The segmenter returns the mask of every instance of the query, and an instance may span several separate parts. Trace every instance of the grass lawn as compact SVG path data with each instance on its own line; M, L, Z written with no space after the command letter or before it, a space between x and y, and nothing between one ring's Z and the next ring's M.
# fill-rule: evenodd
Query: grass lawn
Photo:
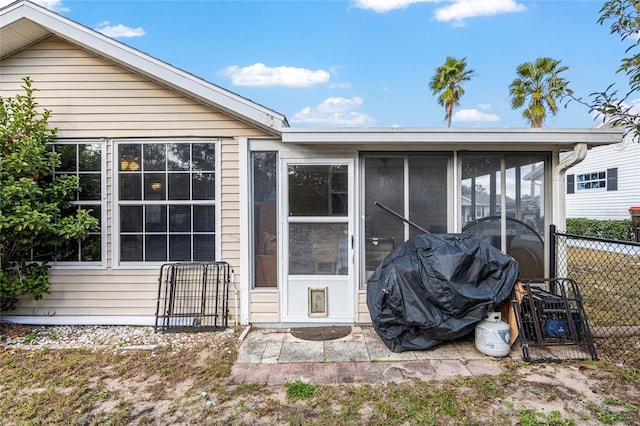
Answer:
M180 349L168 346L151 349L124 349L120 347L71 349L20 349L9 346L0 349L0 425L56 424L73 425L177 425L181 424L294 425L312 424L327 425L435 425L514 425L640 424L640 372L601 362L543 365L506 361L507 372L499 375L483 375L430 382L416 381L382 384L324 385L297 380L280 387L269 387L254 383L230 385L229 380L238 345L238 333L220 334L216 343Z

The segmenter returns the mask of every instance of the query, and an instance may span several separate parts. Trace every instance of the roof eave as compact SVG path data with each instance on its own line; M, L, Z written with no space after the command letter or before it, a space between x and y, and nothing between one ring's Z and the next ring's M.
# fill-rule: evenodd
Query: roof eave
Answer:
M585 143L589 146L607 145L621 142L623 134L621 130L606 128L546 129L516 128L372 128L355 128L303 129L290 128L282 130L282 139L284 143L303 144L379 145L399 143L406 145L418 144L423 145L461 144L466 145L489 145L493 146L508 145L551 145L562 148L569 148L578 143Z

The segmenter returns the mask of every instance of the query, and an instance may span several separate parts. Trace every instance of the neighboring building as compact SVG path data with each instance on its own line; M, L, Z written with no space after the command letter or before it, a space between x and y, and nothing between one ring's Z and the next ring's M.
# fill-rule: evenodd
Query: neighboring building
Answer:
M165 262L223 260L233 268L230 314L242 324L322 324L371 322L366 305L366 280L384 255L418 231L374 205L377 200L432 232L458 232L484 217L491 217L491 243L517 258L525 248L508 223L522 221L547 245L549 224L564 224L564 170L579 160L588 147L621 142L621 131L609 129L292 129L283 115L198 78L25 0L0 8L0 97L21 93L22 77L31 76L40 106L52 111L50 124L59 129L56 149L75 159L57 172L77 174L86 187L76 204L93 209L101 222L101 231L79 246L76 258L55 264L51 270L51 293L37 302L24 297L16 310L3 315L10 320L46 324L153 324L160 268ZM537 259L541 276L549 260ZM569 153L561 162L559 153Z
M633 141L631 137L627 137L622 143L606 146L596 147L589 151L584 161L569 169L566 178L567 183L566 194L566 217L571 218L584 218L604 220L615 219L630 219L629 207L640 205L640 144Z

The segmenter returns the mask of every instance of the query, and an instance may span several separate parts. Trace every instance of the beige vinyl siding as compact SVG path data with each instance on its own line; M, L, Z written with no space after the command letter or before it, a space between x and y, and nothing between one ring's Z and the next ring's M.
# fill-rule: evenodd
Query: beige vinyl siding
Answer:
M41 107L52 111L50 124L59 129L59 136L65 138L90 138L99 137L120 138L143 137L177 137L181 136L214 137L259 136L264 132L201 103L105 60L55 37L50 37L3 60L0 68L1 78L0 94L4 97L20 91L23 77L30 75L37 90L36 97Z
M239 172L238 155L239 144L237 140L233 139L223 139L220 144L220 157L221 171L216 175L220 176L220 205L219 210L221 218L220 223L220 228L217 232L221 242L221 256L220 260L228 262L237 277L236 280L240 278L240 238L239 219L240 215L239 204Z
M279 297L280 293L276 291L255 291L255 290L250 293L250 304L249 308L250 316L250 323L254 323L258 324L263 323L276 323L280 322Z
M58 128L58 137L62 139L83 139L104 140L107 166L104 176L106 180L106 246L107 268L55 268L50 271L51 292L38 301L24 298L17 309L7 314L34 316L135 316L150 317L155 316L159 267L139 269L118 268L118 259L113 259L114 247L118 240L115 231L113 193L114 141L121 139L150 138L200 138L219 142L220 169L215 171L221 193L218 201L221 228L216 230L221 248L219 260L229 262L235 279L230 286L229 311L233 325L236 314L240 315L235 292L240 278L239 145L239 137L273 136L210 106L168 88L55 37L50 37L3 60L0 64L0 96L9 97L22 92L22 77L32 77L38 107L51 110L50 125Z
M356 323L361 324L371 324L371 317L369 312L367 303L366 299L367 295L366 291L358 291L357 296L357 306L356 319Z
M54 269L50 270L51 293L43 296L42 300L34 301L29 298L23 298L16 310L9 313L12 315L57 316L150 316L155 315L158 284L158 271L149 269L139 270L72 269Z

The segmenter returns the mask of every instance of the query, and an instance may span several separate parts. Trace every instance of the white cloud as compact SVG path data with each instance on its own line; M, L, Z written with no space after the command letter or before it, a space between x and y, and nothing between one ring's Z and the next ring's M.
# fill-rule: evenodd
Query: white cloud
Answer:
M359 8L372 10L379 13L384 13L392 10L405 8L413 4L426 2L435 3L446 3L448 4L435 10L434 17L437 21L446 22L450 22L455 26L464 26L464 19L481 16L489 16L504 13L520 12L526 10L526 7L522 4L517 3L517 0L353 0L354 6Z
M500 117L495 114L490 114L482 112L476 109L462 109L454 113L452 120L454 122L495 122L500 121Z
M221 74L231 78L232 84L236 86L254 86L263 87L274 86L297 87L310 87L317 84L327 83L330 79L330 73L324 70L311 70L300 68L283 66L275 67L269 67L261 63L258 63L241 68L236 65L230 66L220 71Z
M122 37L128 38L142 36L146 34L146 33L142 27L132 28L128 27L121 24L115 25L110 25L109 21L105 21L98 24L96 31L100 32L109 37L117 38Z
M51 10L58 12L66 12L70 10L68 7L62 5L62 1L60 0L35 0L35 3L39 4Z
M329 83L328 86L329 88L344 89L351 89L352 87L351 83L345 82L343 83Z
M415 3L428 2L436 2L441 0L354 0L354 5L359 8L366 9L370 9L376 12L381 13L387 12L396 9L405 8L410 5Z
M33 2L42 6L48 9L58 12L66 12L70 10L68 7L63 6L61 0L32 0ZM4 7L16 1L14 0L0 0L0 7Z
M503 13L507 13L520 12L526 10L525 6L516 2L515 0L455 0L452 4L439 8L435 12L435 20L443 22L451 22L456 26L464 26L464 19L481 16L490 16Z
M335 127L369 127L376 123L374 119L368 115L356 110L363 105L363 100L359 97L348 98L336 97L330 97L314 108L310 107L306 107L294 114L290 122L295 123L301 123L327 125Z

